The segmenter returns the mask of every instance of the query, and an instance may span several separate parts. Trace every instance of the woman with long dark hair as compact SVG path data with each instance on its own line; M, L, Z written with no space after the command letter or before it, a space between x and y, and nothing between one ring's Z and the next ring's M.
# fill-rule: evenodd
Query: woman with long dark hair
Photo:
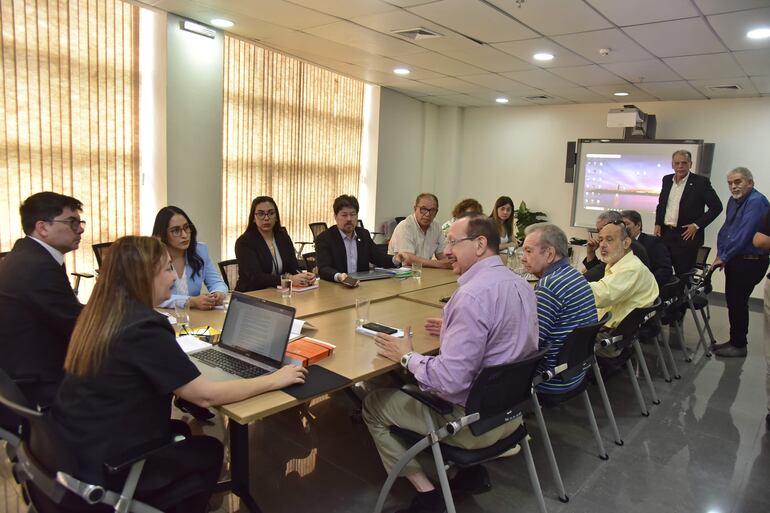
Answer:
M491 216L498 228L501 239L500 250L512 247L517 247L518 243L514 233L514 214L513 216L514 207L512 199L507 196L501 196L496 201Z
M160 306L165 307L173 307L175 303L189 301L190 307L195 309L208 310L223 303L228 288L216 266L210 258L207 245L197 240L197 229L186 213L177 206L165 206L156 214L152 235L165 243L177 276L170 299ZM204 282L209 294L201 294L201 287Z
M235 290L244 292L279 286L281 274L292 274L292 285L300 287L312 284L316 276L309 272L300 272L294 249L293 243L286 230L281 224L279 210L273 198L266 196L258 196L252 201L247 226L243 234L236 240L235 250L239 271L239 277Z
M64 365L65 374L53 408L53 415L62 437L77 457L77 478L114 488L124 479L126 475L114 476L105 470L104 462L152 442L182 434L185 438L148 458L136 492L137 498L167 512L204 513L221 470L223 447L219 440L206 436L191 436L186 424L170 420L172 394L203 407L232 403L266 392L304 381L305 369L289 366L260 377L227 381L212 381L204 377L179 346L167 318L153 309L169 298L176 277L166 246L158 238L130 236L117 239L107 253L90 300L77 320L69 345Z

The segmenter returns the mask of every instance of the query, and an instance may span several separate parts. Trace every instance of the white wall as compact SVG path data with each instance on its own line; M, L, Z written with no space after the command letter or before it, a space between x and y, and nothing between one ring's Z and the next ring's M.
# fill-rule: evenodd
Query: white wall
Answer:
M565 228L568 235L584 236L584 230L569 227L572 204L573 185L564 183L566 142L583 138L622 138L622 129L606 127L606 112L618 104L480 108L466 108L453 117L445 114L446 107L439 107L436 116L442 122L428 126L435 132L412 139L406 133L410 120L424 129L425 109L418 101L390 91L383 91L381 111L401 118L399 123L381 124L380 143L380 181L385 182L404 178L404 169L424 168L424 161L434 161L436 182L443 208L438 218L448 217L452 204L465 197L475 197L489 212L497 196L510 195L517 205L523 199L530 208L546 212L549 219ZM728 195L725 173L736 166L746 166L755 174L756 188L770 194L770 98L637 103L643 111L657 116L657 139L697 138L716 144L711 179L719 196L726 202ZM382 189L378 194L377 220L382 221L385 214L392 215L388 206L406 202L399 195L403 189ZM451 166L450 145L425 144L426 141L448 141L447 134L459 133L456 151L458 166ZM706 245L716 247L716 234L724 219L723 214L706 229ZM392 157L389 152L398 151L398 174L391 174ZM715 288L723 291L721 275L716 277ZM439 152L432 156L421 156L420 151Z

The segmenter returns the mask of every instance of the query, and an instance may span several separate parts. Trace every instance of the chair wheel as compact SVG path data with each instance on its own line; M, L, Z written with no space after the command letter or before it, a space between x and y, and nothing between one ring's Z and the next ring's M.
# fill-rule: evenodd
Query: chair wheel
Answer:
M706 356L707 358L711 358L712 357L712 353L708 352L707 351Z
M658 401L653 401L653 404L656 405L660 405L661 401L660 403L660 400L656 400Z
M674 379L679 380L681 379L681 375L678 375L674 376Z
M665 380L666 383L670 383L672 382L671 378Z
M568 503L569 502L569 498L566 494L564 497L560 497L558 498L560 502L564 503Z
M645 417L649 417L650 416L650 412L648 411L640 413Z
M609 458L608 454L605 453L604 455L600 455L599 458L604 461L607 461Z
M618 441L616 439L615 444L619 446L623 446L624 445L624 441L622 439Z
M692 362L692 357L687 357L686 359L685 357L685 362L689 362L688 363Z

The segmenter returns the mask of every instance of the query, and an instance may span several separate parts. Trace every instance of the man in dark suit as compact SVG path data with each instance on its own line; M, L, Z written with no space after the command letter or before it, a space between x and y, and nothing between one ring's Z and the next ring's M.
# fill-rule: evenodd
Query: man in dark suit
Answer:
M586 270L584 276L588 282L595 282L600 280L604 277L605 271L605 264L597 258L596 251L599 245L598 238L588 240L586 247L586 256L582 262ZM623 220L621 214L616 211L609 210L601 213L597 216L596 223L597 232L601 231L607 224L623 224ZM639 242L632 238L630 249L633 254L639 258L646 267L651 270L650 260L645 249Z
M82 307L72 289L64 265L64 254L78 248L85 222L80 219L82 203L74 198L51 192L41 192L28 197L20 207L22 227L27 237L17 240L11 252L0 262L0 323L4 330L0 367L18 382L29 399L43 405L51 403L63 373L62 368L70 336Z
M625 210L621 212L623 220L633 239L639 242L645 249L649 258L650 263L649 267L655 278L659 288L670 282L673 277L673 272L671 260L668 249L660 238L649 235L642 232L642 219L640 213L634 210Z
M333 205L336 224L319 235L315 240L316 258L320 277L325 280L339 282L343 281L349 273L355 272L368 271L370 263L379 267L392 268L399 265L398 261L376 246L367 230L357 226L359 206L357 199L353 196L343 195L336 198Z
M676 275L686 273L694 267L697 257L698 248L703 245L705 227L713 221L724 208L708 178L690 172L692 161L690 151L678 150L672 154L672 167L675 173L662 177L662 187L656 211L654 234L662 238L669 250Z

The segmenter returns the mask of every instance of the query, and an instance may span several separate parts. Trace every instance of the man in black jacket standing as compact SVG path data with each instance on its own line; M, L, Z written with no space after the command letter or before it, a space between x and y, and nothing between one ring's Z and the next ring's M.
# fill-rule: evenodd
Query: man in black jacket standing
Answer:
M20 216L25 237L16 241L12 250L0 263L0 323L4 328L3 355L0 359L0 367L16 381L29 400L45 406L51 403L63 374L63 363L74 324L82 308L70 284L64 264L64 254L78 248L85 222L80 219L82 203L75 198L51 192L41 192L28 197L20 206Z
M358 219L359 204L355 196L341 195L335 199L333 206L336 224L320 234L315 240L316 258L320 277L328 281L341 282L352 272L368 271L370 263L379 267L392 268L398 266L398 261L376 246L367 230L357 225Z
M676 150L672 156L672 167L675 173L662 177L662 187L656 211L654 235L661 237L669 250L676 275L685 273L693 268L696 262L698 248L703 245L705 227L713 221L724 208L708 178L690 172L692 161L690 152L686 150Z
M642 232L642 219L640 213L634 210L625 210L621 212L623 220L633 239L639 242L645 249L649 258L650 265L648 266L655 277L657 283L660 288L670 282L673 276L673 272L670 254L667 248L660 238L649 235Z

